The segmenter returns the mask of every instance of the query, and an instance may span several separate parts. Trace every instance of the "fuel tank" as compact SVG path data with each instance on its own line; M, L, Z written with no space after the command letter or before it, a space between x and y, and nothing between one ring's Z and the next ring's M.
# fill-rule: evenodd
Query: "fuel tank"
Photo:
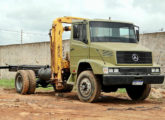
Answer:
M38 70L38 76L40 80L46 80L44 81L50 80L51 76L51 68L42 68Z

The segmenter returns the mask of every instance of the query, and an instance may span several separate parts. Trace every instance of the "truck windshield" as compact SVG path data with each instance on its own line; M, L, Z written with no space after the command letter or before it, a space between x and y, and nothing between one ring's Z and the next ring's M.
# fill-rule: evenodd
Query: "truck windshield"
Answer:
M91 42L118 42L133 43L137 43L136 35L135 34L134 25L125 23L108 22L95 21L91 21L90 24L90 32Z

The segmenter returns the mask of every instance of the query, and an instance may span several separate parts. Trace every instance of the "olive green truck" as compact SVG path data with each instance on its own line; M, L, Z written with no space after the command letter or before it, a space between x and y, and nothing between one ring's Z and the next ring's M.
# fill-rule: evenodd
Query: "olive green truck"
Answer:
M92 102L96 101L99 97L101 92L114 92L118 90L118 88L126 88L127 93L129 97L133 100L143 100L147 98L150 92L151 88L151 84L162 84L165 76L161 75L160 66L154 63L153 58L152 52L145 47L139 44L139 27L134 25L133 23L115 21L111 20L89 19L79 19L77 20L72 20L71 27L64 27L64 30L67 31L71 30L70 49L65 56L61 59L63 59L60 75L61 75L61 79L57 74L56 70L52 65L56 64L51 61L51 66L6 66L1 66L1 70L6 68L12 71L17 71L15 82L16 91L21 94L34 93L36 87L40 86L45 87L50 83L54 88L55 92L70 92L75 84L79 100L86 102ZM54 27L59 25L54 24L52 28L50 32L51 44L51 59L55 58L56 60L55 54L60 56L59 47L61 46L52 46L57 43L52 42L56 34L57 30L53 30ZM60 67L58 65L57 69L58 71ZM53 50L56 49L53 54ZM63 20L61 19L56 21Z

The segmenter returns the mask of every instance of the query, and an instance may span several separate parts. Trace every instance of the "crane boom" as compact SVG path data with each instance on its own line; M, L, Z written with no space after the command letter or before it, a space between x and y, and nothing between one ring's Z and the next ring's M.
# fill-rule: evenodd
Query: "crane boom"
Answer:
M52 28L51 31L50 41L51 55L51 80L55 81L56 87L56 89L62 89L63 85L62 84L63 80L62 82L62 71L64 64L64 63L68 66L65 66L69 68L69 62L67 65L65 60L63 60L62 55L62 34L64 31L68 31L72 29L69 27L67 28L62 26L62 23L66 23L71 24L72 22L72 20L84 20L84 18L72 17L62 17L55 19L53 22Z

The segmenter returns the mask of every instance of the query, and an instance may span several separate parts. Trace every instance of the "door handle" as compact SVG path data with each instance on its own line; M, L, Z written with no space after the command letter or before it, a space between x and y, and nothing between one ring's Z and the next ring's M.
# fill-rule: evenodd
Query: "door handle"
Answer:
M73 48L69 49L72 51L75 49Z
M87 46L83 46L83 48L87 48Z

